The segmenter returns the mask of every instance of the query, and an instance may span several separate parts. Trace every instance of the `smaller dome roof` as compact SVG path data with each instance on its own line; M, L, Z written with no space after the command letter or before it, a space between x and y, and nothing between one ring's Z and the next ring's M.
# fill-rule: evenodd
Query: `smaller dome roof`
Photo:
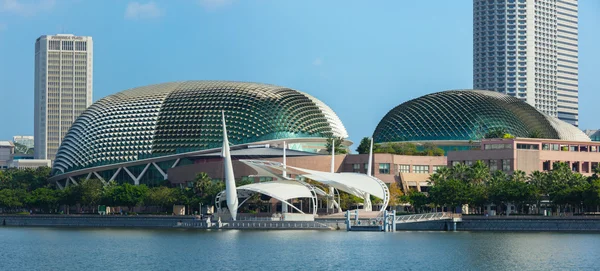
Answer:
M583 141L590 141L589 137L572 125L540 112L532 106L517 98L494 91L480 90L451 90L426 95L403 103L389 111L376 127L373 137L376 143L410 141L461 140L480 140L488 131L500 128L517 137L528 137L535 132L539 132L544 138Z

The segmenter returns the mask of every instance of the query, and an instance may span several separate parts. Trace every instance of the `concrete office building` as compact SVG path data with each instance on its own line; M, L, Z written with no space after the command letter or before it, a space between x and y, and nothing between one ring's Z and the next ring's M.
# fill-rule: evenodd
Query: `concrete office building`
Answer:
M0 169L4 169L8 168L8 166L11 160L14 153L14 145L9 141L0 141Z
M474 0L473 9L474 77L473 82L474 88L499 91L523 100L545 113L558 118L578 127L578 6L576 0Z
M510 174L517 170L523 171L527 174L537 171L551 171L555 162L566 162L574 172L578 172L585 176L590 176L600 163L600 143L588 141L573 141L546 139L515 138L513 139L488 139L482 140L480 149L475 150L452 152L448 153L448 166L452 166L460 163L470 165L479 160L483 161L489 166L491 171L501 170Z
M35 158L54 160L56 153L61 142L75 120L92 103L93 69L93 42L91 37L76 36L69 34L59 34L57 35L45 35L38 38L35 45L35 99L34 118Z

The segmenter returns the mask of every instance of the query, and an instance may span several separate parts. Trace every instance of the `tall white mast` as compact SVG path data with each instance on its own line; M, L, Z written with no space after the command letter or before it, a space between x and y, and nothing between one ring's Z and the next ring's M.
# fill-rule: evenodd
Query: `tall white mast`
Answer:
M372 166L373 150L373 138L371 138L370 141L370 145L368 162L367 173L368 176L372 176L372 170L373 164ZM372 211L372 203L370 199L370 194L365 192L364 197L364 211Z
M329 196L331 199L329 206L331 209L335 210L336 205L337 206L339 210L339 212L341 212L341 208L340 208L338 203L335 200L335 188L331 186L329 186ZM335 173L335 139L332 138L331 145L331 166L330 171L331 173Z
M335 155L335 139L332 138L332 142L331 159L331 165L330 172L332 173L336 172L334 171Z
M238 207L238 200L234 174L233 169L230 152L229 144L227 134L224 112L222 110L223 139L222 155L224 158L224 167L226 190L225 188L226 195L227 205L233 220L235 221L236 219Z
M282 177L285 179L287 179L286 165L286 144L284 140L283 145L283 164ZM282 214L288 212L288 205L284 202L282 200L281 204L282 204L281 210Z
M282 177L285 179L287 179L286 164L286 143L284 140L283 145L283 166Z

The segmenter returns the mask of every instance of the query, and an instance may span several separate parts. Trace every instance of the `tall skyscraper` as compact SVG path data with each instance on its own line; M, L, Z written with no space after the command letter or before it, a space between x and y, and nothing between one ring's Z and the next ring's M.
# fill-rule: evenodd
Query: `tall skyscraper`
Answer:
M93 42L91 37L77 36L70 34L59 34L57 35L45 35L38 38L35 45L35 100L34 119L35 158L54 160L58 148L63 138L77 117L92 103L93 67Z
M578 7L577 0L474 0L473 10L474 76L473 82L474 88L499 91L522 99L542 111L578 127Z

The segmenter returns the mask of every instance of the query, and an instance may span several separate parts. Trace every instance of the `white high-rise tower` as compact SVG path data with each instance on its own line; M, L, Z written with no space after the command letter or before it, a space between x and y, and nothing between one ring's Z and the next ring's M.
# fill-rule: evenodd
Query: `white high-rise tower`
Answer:
M541 111L577 126L578 122L578 7L577 0L474 0L473 10L474 76L473 82L474 88L499 91L519 98L534 106Z
M54 159L60 143L77 117L92 103L93 69L93 42L91 37L77 36L69 34L60 34L56 35L45 35L38 38L35 45L35 100L34 116L35 159Z

